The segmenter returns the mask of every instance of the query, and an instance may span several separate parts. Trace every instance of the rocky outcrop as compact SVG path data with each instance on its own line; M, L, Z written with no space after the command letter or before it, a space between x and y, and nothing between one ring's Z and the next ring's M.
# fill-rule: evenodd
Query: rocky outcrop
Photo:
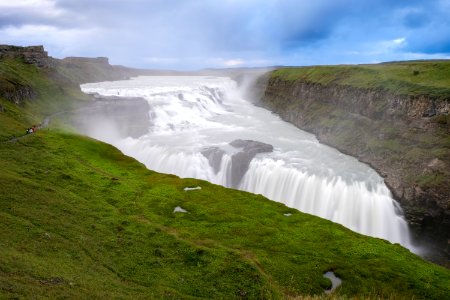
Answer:
M43 68L50 67L55 65L55 61L53 58L49 57L47 52L45 51L43 46L33 46L23 47L8 45L0 45L0 59L4 59L8 58L13 59L22 59L26 63L35 65L38 67Z
M382 175L396 198L404 209L407 218L419 239L429 239L435 241L440 249L449 254L448 242L450 231L450 97L434 97L426 95L400 95L378 88L360 88L330 83L326 85L300 80L292 81L271 77L268 82L264 93L259 103L278 114L285 120L304 130L314 133L321 142L328 144L370 165Z
M239 185L244 175L247 171L251 161L258 153L273 152L273 146L271 145L256 141L248 140L244 140L238 139L231 142L230 141L230 145L236 148L240 148L240 151L234 154L231 159L232 165L231 173L232 187L237 188Z
M11 81L5 78L0 78L0 97L4 98L18 105L22 104L24 100L32 100L36 98L37 94L35 90L31 86Z
M426 123L421 117L432 117L438 115L450 113L450 103L449 99L444 99L432 98L426 95L408 96L410 95L394 95L387 91L379 89L364 89L348 86L332 85L324 86L320 84L303 82L299 82L295 84L283 82L280 78L270 81L270 89L266 90L266 95L275 95L280 96L285 93L284 90L288 90L290 95L286 95L285 100L291 100L301 98L303 106L311 105L312 102L317 101L333 105L334 107L375 120L380 120L392 122L414 123L421 124Z
M238 149L231 157L230 181L231 187L238 188L239 185L243 177L247 171L251 161L258 153L272 152L274 146L257 141L237 139L228 144ZM207 158L215 173L219 172L222 159L226 152L215 145L214 147L205 148L201 153Z
M210 165L213 169L216 175L220 170L220 167L223 156L225 153L225 151L216 146L212 147L208 147L201 151L202 155L206 157L208 160Z

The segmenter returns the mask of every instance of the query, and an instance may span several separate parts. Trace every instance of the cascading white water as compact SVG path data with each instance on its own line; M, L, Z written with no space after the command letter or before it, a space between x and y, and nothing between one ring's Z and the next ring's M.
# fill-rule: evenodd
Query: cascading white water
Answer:
M234 81L223 77L178 76L150 77L140 77L124 81L96 83L82 85L82 90L87 93L97 93L104 96L143 97L148 101L150 108L150 121L148 133L138 138L128 138L105 139L110 134L91 134L96 138L109 142L128 155L134 157L151 169L161 172L202 179L229 187L234 187L251 192L263 194L270 199L284 203L288 206L337 222L359 233L386 239L412 249L410 242L408 226L401 215L401 210L391 196L381 177L366 165L325 145L320 144L314 136L298 129L262 108L257 107L243 98ZM233 155L243 150L228 144L237 139L250 140L273 145L274 151L257 154L250 162L248 169L241 178L233 178ZM221 153L215 167L203 152L212 147Z

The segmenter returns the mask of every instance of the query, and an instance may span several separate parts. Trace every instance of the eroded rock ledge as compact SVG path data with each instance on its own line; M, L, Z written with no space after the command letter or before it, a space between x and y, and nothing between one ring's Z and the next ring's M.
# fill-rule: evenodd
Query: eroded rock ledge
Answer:
M251 161L258 153L273 152L273 146L268 144L257 141L237 139L228 144L239 150L231 156L231 187L237 188L248 169ZM216 173L220 170L220 165L225 151L216 146L212 146L204 149L201 153L206 157Z

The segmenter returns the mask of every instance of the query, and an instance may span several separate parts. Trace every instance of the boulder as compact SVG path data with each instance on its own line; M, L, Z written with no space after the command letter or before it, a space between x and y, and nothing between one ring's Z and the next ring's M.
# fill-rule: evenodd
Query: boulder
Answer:
M251 161L258 153L273 152L273 146L271 145L256 141L248 140L243 140L239 139L231 142L230 145L236 148L242 148L240 152L237 153L232 156L231 179L231 185L234 189L238 187L243 177L247 171Z

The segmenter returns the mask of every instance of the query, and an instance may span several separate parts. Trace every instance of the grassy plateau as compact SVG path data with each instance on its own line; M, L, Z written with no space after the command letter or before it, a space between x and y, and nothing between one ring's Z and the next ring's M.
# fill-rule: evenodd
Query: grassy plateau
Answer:
M324 85L334 84L359 88L377 88L389 91L395 94L414 95L428 95L438 97L447 97L450 93L450 60L442 61L415 61L386 63L382 64L358 65L314 66L315 67L284 68L276 70L271 75L289 81L298 81L298 80L316 83Z
M9 83L11 88L27 85L36 91L36 97L17 105L1 96L0 101L4 111L0 113L0 299L59 298L88 299L195 299L199 298L218 299L300 299L304 297L422 299L450 299L450 271L425 261L402 247L383 240L360 235L332 222L291 209L258 195L225 188L195 179L181 179L176 176L156 173L111 146L77 134L64 125L64 114L53 120L50 127L16 140L11 137L22 135L27 127L58 111L68 110L86 101L85 97L71 85L64 84L63 76L51 70L44 70L16 61L0 61L0 81ZM344 281L331 297L323 294L332 283L323 277L323 273L331 270ZM182 207L188 213L173 213L176 206ZM197 187L201 190L184 191L184 187Z

